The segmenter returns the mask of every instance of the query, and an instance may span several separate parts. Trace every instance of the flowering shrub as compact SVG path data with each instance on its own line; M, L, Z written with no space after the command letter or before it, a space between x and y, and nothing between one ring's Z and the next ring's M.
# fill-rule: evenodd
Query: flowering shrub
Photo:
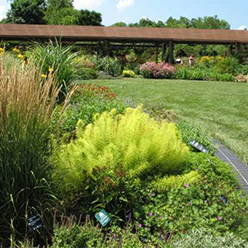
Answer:
M219 63L217 62L222 61L226 59L219 55L218 56L214 57L216 56L204 56L200 58L199 63L201 65L205 65L203 66L208 67L216 65L216 63Z
M146 78L154 78L158 79L169 78L173 78L176 72L176 68L174 66L167 63L162 62L158 64L154 62L147 62L143 64L142 64L140 68L141 74Z

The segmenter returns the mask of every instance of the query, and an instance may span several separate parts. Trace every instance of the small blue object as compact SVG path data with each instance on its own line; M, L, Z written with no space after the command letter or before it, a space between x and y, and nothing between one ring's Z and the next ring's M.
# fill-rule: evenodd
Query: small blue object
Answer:
M110 217L107 212L106 212L103 208L99 213L95 214L96 219L100 222L100 224L104 227L111 221Z
M207 149L202 146L204 145L202 145L198 142L194 140L192 140L191 142L190 140L190 145L198 150L207 154L209 153L209 149L208 151Z

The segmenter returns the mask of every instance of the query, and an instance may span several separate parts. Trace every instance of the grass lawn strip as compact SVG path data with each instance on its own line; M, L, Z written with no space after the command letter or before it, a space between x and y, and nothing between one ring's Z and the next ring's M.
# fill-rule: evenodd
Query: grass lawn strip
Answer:
M179 80L163 80L141 79L117 79L115 80L96 80L82 81L78 83L94 83L110 87L121 97L130 99L135 102L147 105L174 111L178 116L178 118L183 119L200 126L231 149L247 166L248 164L248 99L247 95L248 91L248 84L228 82L185 81Z

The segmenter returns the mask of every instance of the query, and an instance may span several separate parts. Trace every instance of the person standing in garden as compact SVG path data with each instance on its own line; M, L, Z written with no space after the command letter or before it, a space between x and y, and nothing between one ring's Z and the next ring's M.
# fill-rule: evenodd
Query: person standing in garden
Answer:
M194 57L195 56L191 55L189 57L189 66L193 66L194 64Z

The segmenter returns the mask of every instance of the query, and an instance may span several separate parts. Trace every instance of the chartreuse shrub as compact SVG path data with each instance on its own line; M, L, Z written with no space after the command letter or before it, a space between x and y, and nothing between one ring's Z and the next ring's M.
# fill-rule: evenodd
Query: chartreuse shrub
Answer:
M135 73L131 70L123 70L122 75L124 77L132 78L135 77Z
M15 59L10 68L6 62L4 57L0 61L0 163L0 190L1 194L0 201L0 247L2 241L4 247L10 247L9 240L14 241L30 232L27 223L27 219L34 215L39 215L43 219L43 223L48 223L51 208L55 202L50 187L50 166L49 157L51 150L49 139L51 134L51 117L59 89L55 81L50 77L41 81L39 70L30 62L29 65L21 67L15 64Z
M113 222L121 222L125 221L126 216L125 212L132 208L139 203L139 194L136 193L144 186L147 181L150 182L156 177L176 173L181 170L188 154L189 148L183 143L175 125L164 121L159 123L142 111L142 106L135 109L127 108L122 115L116 113L115 108L110 112L95 115L93 123L88 125L84 130L82 127L83 123L79 121L76 132L77 139L70 143L59 146L53 156L54 170L53 176L56 187L64 200L68 212L89 214L93 217L95 213L103 208L107 210L111 215Z
M142 105L135 109L127 108L123 115L117 115L114 108L110 113L105 111L102 115L97 114L94 118L94 123L88 125L83 131L78 125L77 133L78 139L69 144L59 147L54 155L54 167L55 165L54 175L58 180L58 186L63 192L67 187L68 191L72 189L79 190L87 174L94 178L94 169L103 168L114 169L123 166L124 170L131 176L139 177L161 175L176 173L181 170L184 161L188 153L188 147L182 141L179 133L176 127L173 123L166 123L165 121L158 123L147 114L142 111Z
M193 183L198 182L201 178L200 174L196 171L192 171L190 172L182 175L172 176L167 176L158 180L158 181L154 183L154 189L155 189L160 192L169 190L171 188L179 188L183 186L188 183Z

